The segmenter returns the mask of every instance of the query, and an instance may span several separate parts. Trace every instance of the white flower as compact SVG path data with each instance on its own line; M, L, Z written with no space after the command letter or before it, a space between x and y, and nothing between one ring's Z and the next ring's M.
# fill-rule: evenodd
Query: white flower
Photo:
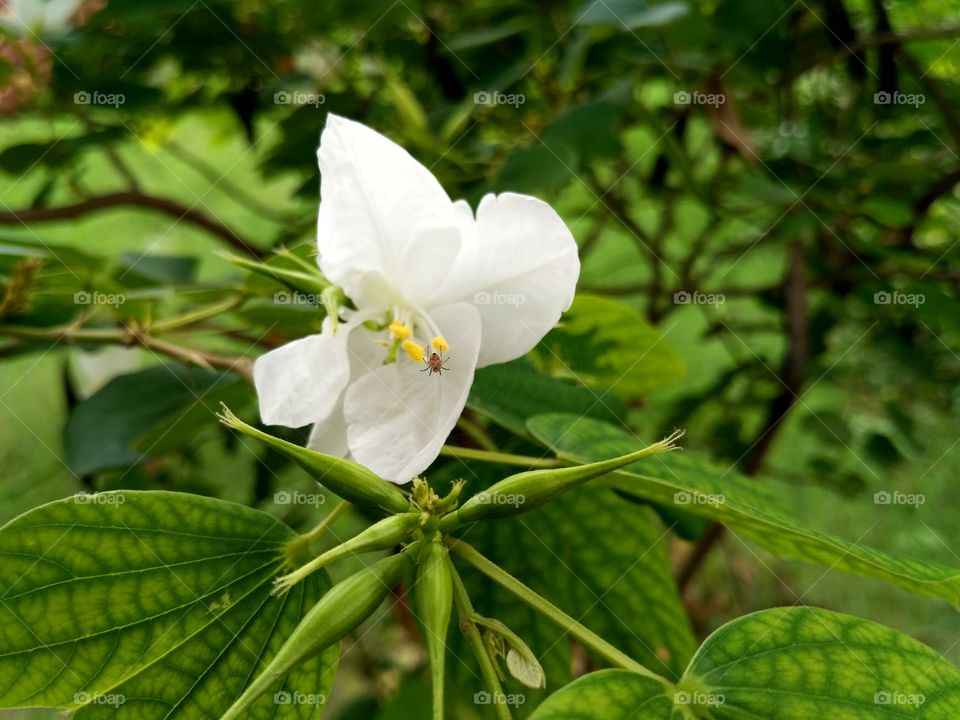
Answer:
M477 367L508 361L526 354L552 328L573 300L580 265L574 238L556 212L537 198L511 193L484 196L474 216L466 201L452 202L431 173L395 143L362 124L330 114L318 152L322 180L318 227L319 265L325 276L349 297L357 309L325 320L321 334L297 340L262 356L255 364L254 374L263 422L294 427L315 423L308 446L318 451L353 458L387 480L404 484L433 463L463 409ZM442 359L442 367L427 364Z
M62 35L71 29L70 20L81 3L81 0L6 0L6 3L0 2L0 24L16 34L23 36L34 34L42 36Z

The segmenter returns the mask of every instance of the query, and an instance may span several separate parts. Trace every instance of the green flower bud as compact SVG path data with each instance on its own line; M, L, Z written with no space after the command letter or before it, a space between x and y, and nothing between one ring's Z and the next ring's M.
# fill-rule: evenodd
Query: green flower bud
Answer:
M384 480L365 467L349 460L315 452L272 436L248 425L234 415L226 406L222 406L222 411L219 415L221 422L231 428L256 439L279 451L297 463L322 485L346 500L362 508L381 511L390 514L408 512L411 508L410 500L393 484Z
M441 530L446 532L467 523L479 520L514 515L534 508L590 480L617 470L644 458L678 449L674 442L682 436L682 432L675 432L667 438L644 449L613 459L566 468L556 469L531 470L511 476L472 497L458 510L445 516L440 523Z
M334 586L311 609L264 669L219 720L232 720L244 716L250 704L269 690L294 667L310 659L340 640L371 615L400 580L409 563L409 557L416 545L411 545L402 553L388 557L360 571Z
M413 531L421 526L421 513L404 513L389 516L371 526L339 545L323 553L294 571L277 579L274 585L274 594L280 594L288 590L304 578L331 563L354 554L377 551L387 550L397 545L407 538Z
M438 535L423 544L418 564L417 581L414 590L417 612L423 627L431 672L433 696L433 717L437 720L442 720L446 643L453 602L453 579L447 551Z

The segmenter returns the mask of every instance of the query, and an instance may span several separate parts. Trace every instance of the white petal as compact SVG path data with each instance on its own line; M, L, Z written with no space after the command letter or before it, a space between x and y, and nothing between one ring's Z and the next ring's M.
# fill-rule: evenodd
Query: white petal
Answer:
M342 394L337 404L327 417L313 426L306 446L313 451L344 458L348 455L347 438L347 425L343 413L343 397Z
M347 334L342 326L336 336L329 333L330 323L326 320L323 332L294 341L269 352L257 359L254 366L254 380L259 400L261 418L265 424L299 427L322 420L331 413L349 379L349 368L347 345Z
M411 362L405 355L395 363L378 367L350 384L345 394L345 413L348 425L347 437L351 457L385 479L402 485L421 473L434 461L464 407L473 378L480 344L480 317L470 304L459 303L434 310L432 316L451 346L442 375L422 371L424 366Z
M347 324L339 327L339 333L348 333L347 344L350 380L355 380L382 365L388 350L376 341L383 339L383 333L375 333L362 326L363 314L350 318ZM347 426L344 414L344 398L342 393L335 406L327 417L318 422L313 426L307 445L310 449L330 455L345 457L349 456L347 444Z
M379 273L393 284L402 282L410 260L409 249L426 235L433 250L445 257L458 247L460 240L456 212L451 201L433 175L402 148L381 134L359 123L331 114L322 135L318 156L321 175L321 199L318 221L319 264L326 276L353 297L358 274L371 271ZM439 286L445 274L430 278L431 285ZM417 277L411 283L424 283L423 277ZM415 290L417 285L412 285L404 290ZM448 228L439 233L436 228Z
M486 195L478 207L474 234L465 238L461 251L437 301L442 302L460 299L474 303L483 318L483 337L478 366L508 361L526 354L554 326L573 300L580 267L575 240L563 221L549 205L531 196L505 193L498 196Z

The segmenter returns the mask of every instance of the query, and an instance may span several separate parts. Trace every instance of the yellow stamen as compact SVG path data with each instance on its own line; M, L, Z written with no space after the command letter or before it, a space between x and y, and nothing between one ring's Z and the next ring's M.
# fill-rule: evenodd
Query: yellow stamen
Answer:
M411 327L394 319L394 321L389 326L389 330L394 338L401 340L405 340L411 336L412 331Z
M425 351L422 346L411 340L404 340L401 346L403 350L407 353L411 360L418 363L423 362Z
M444 337L439 335L432 339L432 344L435 349L442 352L448 350L449 346Z

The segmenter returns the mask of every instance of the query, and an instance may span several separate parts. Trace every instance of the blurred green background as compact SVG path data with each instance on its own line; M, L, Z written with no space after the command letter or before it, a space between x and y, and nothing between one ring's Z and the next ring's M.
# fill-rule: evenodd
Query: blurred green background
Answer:
M949 0L774 0L510 2L263 2L96 0L81 3L67 22L17 22L7 1L0 50L0 521L73 491L112 488L162 488L204 493L258 506L301 528L316 523L324 507L279 507L271 501L279 488L309 489L311 484L276 458L235 442L211 415L222 399L248 418L256 414L252 388L224 368L158 369L168 353L49 332L75 321L112 329L212 304L240 283L254 299L204 319L178 340L207 353L248 358L319 327L315 308L277 304L270 282L247 278L217 251L256 256L280 246L310 248L318 199L315 149L328 111L360 120L393 138L433 171L454 199L507 190L535 194L556 206L581 245L581 291L605 296L639 311L662 335L673 365L623 395L630 424L645 438L686 427L685 446L731 469L789 484L789 505L814 526L889 551L960 565L958 414L960 410L960 256L960 3ZM668 549L699 635L751 609L801 601L884 621L960 662L960 628L951 609L882 584L779 559L728 533L713 542L710 531L696 543L671 536ZM415 717L419 650L386 626L357 646L338 681L343 697L369 698L367 704L334 708L333 717ZM611 386L641 359L627 354L615 358ZM565 383L592 386L575 372ZM38 338L22 328L47 328Z

